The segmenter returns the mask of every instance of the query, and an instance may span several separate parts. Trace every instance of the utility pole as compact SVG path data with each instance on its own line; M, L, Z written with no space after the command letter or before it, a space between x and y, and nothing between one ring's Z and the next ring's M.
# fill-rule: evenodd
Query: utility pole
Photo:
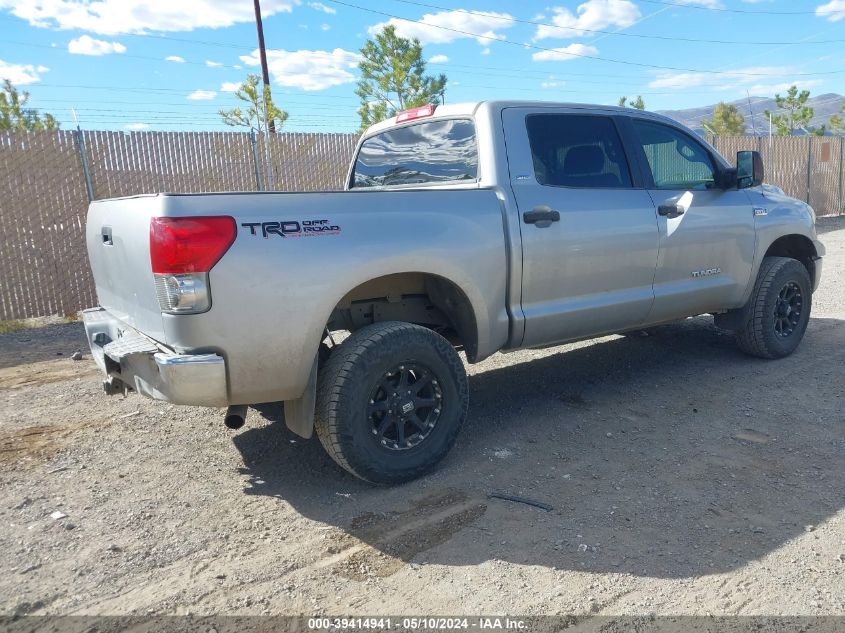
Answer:
M750 97L750 93L747 89L747 99L748 107L751 118L752 127L753 135L757 137L756 123L755 125L754 113Z
M261 15L260 0L254 0L254 6L257 30L261 66L262 70L263 82L265 88L269 88L270 84L264 37L262 19ZM275 133L275 127L274 120L265 121L270 133ZM267 111L266 104L266 98L265 101L265 120Z

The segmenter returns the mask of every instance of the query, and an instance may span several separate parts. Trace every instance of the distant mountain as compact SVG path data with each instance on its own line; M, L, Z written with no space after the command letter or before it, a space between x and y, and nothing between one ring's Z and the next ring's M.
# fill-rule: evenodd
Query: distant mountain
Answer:
M755 127L757 135L768 135L768 120L764 113L767 109L774 113L778 111L774 98L750 96L750 99L743 99L727 102L736 106L745 118L747 133L753 135ZM817 127L828 123L830 116L840 112L845 96L833 93L829 93L809 98L807 104L814 108L814 117L811 122L810 127ZM683 123L703 136L707 134L700 122L711 119L717 103L709 106L679 110L666 110L657 112ZM752 127L752 112L754 125Z

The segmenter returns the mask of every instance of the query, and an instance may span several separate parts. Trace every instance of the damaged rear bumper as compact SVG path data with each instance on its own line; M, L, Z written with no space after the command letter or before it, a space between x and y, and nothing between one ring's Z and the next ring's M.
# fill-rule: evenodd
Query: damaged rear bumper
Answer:
M82 312L86 333L93 358L106 377L104 383L107 393L122 393L128 388L148 397L177 404L219 407L228 405L225 359L217 354L177 354L125 324L103 308L93 308Z

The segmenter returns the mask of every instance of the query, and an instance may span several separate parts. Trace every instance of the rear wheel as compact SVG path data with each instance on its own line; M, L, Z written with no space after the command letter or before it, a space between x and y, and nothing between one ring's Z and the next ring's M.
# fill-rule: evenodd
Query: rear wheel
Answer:
M749 354L768 359L780 358L791 354L801 342L809 321L812 296L812 285L806 268L797 260L781 257L765 257L747 308L743 327L737 331L737 341L740 349Z
M331 457L341 466L353 474L370 482L387 484L403 482L420 476L431 470L448 453L466 416L468 405L468 386L463 364L451 344L438 334L421 326L400 322L384 322L368 326L354 333L335 350L319 372L315 428L319 439Z

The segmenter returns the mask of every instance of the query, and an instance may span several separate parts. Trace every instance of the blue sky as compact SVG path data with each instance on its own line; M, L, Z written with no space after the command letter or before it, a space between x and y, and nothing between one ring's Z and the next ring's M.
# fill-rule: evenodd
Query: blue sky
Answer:
M563 0L548 2L489 0L458 2L450 0L263 0L265 35L276 102L291 114L284 128L293 131L351 131L357 128L356 57L365 40L379 25L392 20L401 34L421 39L430 72L448 75L447 102L500 98L613 103L621 96L642 95L649 109L677 109L751 96L770 96L794 83L814 93L845 93L845 0ZM250 72L259 72L252 2L248 0L0 0L0 74L31 93L31 106L54 113L66 129L73 126L72 107L85 129L223 130L216 110L236 104L230 90ZM717 40L721 43L664 38Z

